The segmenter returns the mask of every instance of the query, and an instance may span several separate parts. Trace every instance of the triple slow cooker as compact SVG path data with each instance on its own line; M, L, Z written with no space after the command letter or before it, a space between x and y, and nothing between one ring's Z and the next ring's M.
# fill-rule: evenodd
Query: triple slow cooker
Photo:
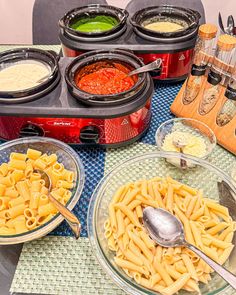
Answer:
M189 72L194 45L196 40L199 22L201 16L197 11L168 5L150 7L139 10L134 14L129 16L129 12L125 10L111 6L95 4L74 9L65 14L59 22L60 30L59 37L61 42L64 56L74 57L91 50L98 49L112 49L117 48L130 50L146 64L151 62L158 58L162 58L162 66L161 70L151 72L151 74L154 79L169 81L177 81L184 80ZM73 24L86 18L94 18L100 15L116 18L118 24L110 30L99 32L82 32L74 29ZM156 21L170 21L181 25L183 29L173 32L157 32L145 28L145 25Z
M106 95L95 95L84 92L76 86L75 77L81 70L96 65L109 64L111 67L118 64L124 66L130 70L142 66L143 62L131 53L123 50L104 50L92 51L73 59L66 57L59 58L50 52L31 48L12 50L0 54L0 64L2 69L20 62L32 61L45 64L51 69L51 75L39 86L21 91L9 91L0 93L0 138L4 140L11 140L19 137L36 136L46 136L55 138L71 144L111 146L115 147L133 142L142 136L149 126L151 118L151 100L154 90L153 82L149 74L145 73L138 75L133 87L122 93Z
M149 126L151 119L151 101L154 90L153 82L150 75L146 73L136 76L133 87L116 94L103 95L88 93L78 87L76 80L79 75L83 76L103 67L116 68L125 68L129 71L160 58L162 59L162 67L151 73L153 78L168 81L177 81L185 78L189 70L193 48L195 44L200 15L196 11L167 5L146 8L138 11L128 19L129 15L127 11L115 7L97 4L71 10L59 21L60 29L60 36L64 57L59 57L53 52L27 48L8 51L0 55L0 70L19 63L31 62L44 64L50 70L50 75L39 85L19 91L0 91L0 138L4 140L11 140L19 137L32 136L46 136L55 138L70 144L97 145L112 147L121 146L136 141L145 133ZM100 14L115 24L111 29L100 32L79 31L74 28L77 22L84 24L83 18L96 18ZM146 29L144 25L156 21L172 21L181 25L182 29L175 32L156 32Z

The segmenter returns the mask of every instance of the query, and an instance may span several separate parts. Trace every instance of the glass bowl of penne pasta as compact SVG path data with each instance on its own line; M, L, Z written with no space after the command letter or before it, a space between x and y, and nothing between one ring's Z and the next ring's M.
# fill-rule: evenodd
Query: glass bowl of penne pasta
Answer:
M182 155L181 158L194 164L196 169L182 169L169 163L170 159L180 160L180 154L173 152L155 152L132 158L118 165L103 178L95 190L90 202L88 214L88 233L93 251L102 267L120 288L130 294L138 295L153 294L171 295L177 293L181 295L194 294L210 295L218 294L227 287L227 283L193 252L185 248L164 248L154 242L149 236L143 225L142 216L143 209L147 206L166 209L178 217L183 224L186 240L200 249L206 254L236 275L236 254L234 234L236 227L236 188L233 179L220 169L205 160L188 155ZM222 191L222 185L228 189Z
M83 190L85 175L82 162L78 154L70 147L64 143L50 138L36 137L31 137L14 140L0 145L0 244L14 244L21 243L42 237L50 232L54 229L63 221L63 217L59 214L57 210L50 201L48 197L49 191L47 185L38 170L46 172L51 181L50 194L69 209L72 210L77 203Z

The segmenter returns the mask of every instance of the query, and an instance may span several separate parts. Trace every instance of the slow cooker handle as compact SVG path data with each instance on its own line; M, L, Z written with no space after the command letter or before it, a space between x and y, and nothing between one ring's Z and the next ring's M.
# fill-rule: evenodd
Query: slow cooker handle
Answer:
M196 20L189 25L188 29L189 29L196 25L197 23L197 26L201 17L201 15L198 11L190 9L188 10L191 10L193 14L196 18Z
M50 76L47 77L48 81L49 80L53 78L55 73L58 68L58 62L60 58L59 54L58 54L53 50L47 50L48 52L49 53L55 58L56 62L56 63L51 72Z
M48 50L48 52L54 56L57 61L59 61L60 57L60 55L56 52L53 50Z
M129 16L129 14L127 10L123 9L122 11L124 14L124 15L120 21L122 22L126 20Z
M58 24L60 28L65 29L66 29L66 27L63 20L64 17L58 21Z
M69 27L67 27L64 23L64 19L63 21L64 16L63 18L58 21L58 23L59 27L63 30L65 30L73 34L74 34L74 30Z
M138 28L140 27L136 22L134 19L133 15L129 20L130 23L133 27Z
M190 9L196 17L197 19L198 17L198 21L201 17L201 15L198 11Z

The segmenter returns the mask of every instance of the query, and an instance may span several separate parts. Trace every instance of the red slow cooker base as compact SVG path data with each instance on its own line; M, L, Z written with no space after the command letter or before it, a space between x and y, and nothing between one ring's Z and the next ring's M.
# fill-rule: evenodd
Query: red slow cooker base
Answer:
M184 79L188 74L191 66L191 61L193 53L193 49L189 49L185 50L171 53L142 53L134 52L134 54L140 58L146 64L152 62L158 58L162 58L162 66L161 71L154 72L156 71L151 72L151 74L154 79L176 81ZM62 44L63 55L69 57L76 57L86 52L71 49Z
M104 146L119 146L127 144L136 140L146 131L149 126L151 118L150 99L149 99L145 106L139 110L131 114L117 118L106 119L82 118L46 118L14 117L0 117L0 138L4 140L10 140L25 136L42 136L51 137L65 142L71 144L82 144L87 145L96 144Z

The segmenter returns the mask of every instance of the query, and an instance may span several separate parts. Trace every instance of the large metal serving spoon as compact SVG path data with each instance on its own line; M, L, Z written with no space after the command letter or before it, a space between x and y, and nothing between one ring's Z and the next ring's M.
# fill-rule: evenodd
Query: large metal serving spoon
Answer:
M146 207L143 212L143 219L144 225L148 232L151 238L160 245L164 247L186 247L193 251L209 265L213 269L226 281L236 290L236 276L214 261L193 245L189 244L185 239L184 231L182 223L173 215L167 211L163 209L156 209L152 207Z
M68 209L64 206L56 199L50 194L52 187L51 180L48 174L45 172L39 169L36 169L32 172L40 174L42 178L45 182L45 186L48 188L49 194L48 192L48 197L50 201L56 208L65 219L72 230L76 239L78 239L80 235L81 228L81 224L77 217Z
M127 74L127 76L130 76L146 72L154 70L160 68L160 67L162 63L162 59L159 58L155 60L155 61L143 66L132 71Z

